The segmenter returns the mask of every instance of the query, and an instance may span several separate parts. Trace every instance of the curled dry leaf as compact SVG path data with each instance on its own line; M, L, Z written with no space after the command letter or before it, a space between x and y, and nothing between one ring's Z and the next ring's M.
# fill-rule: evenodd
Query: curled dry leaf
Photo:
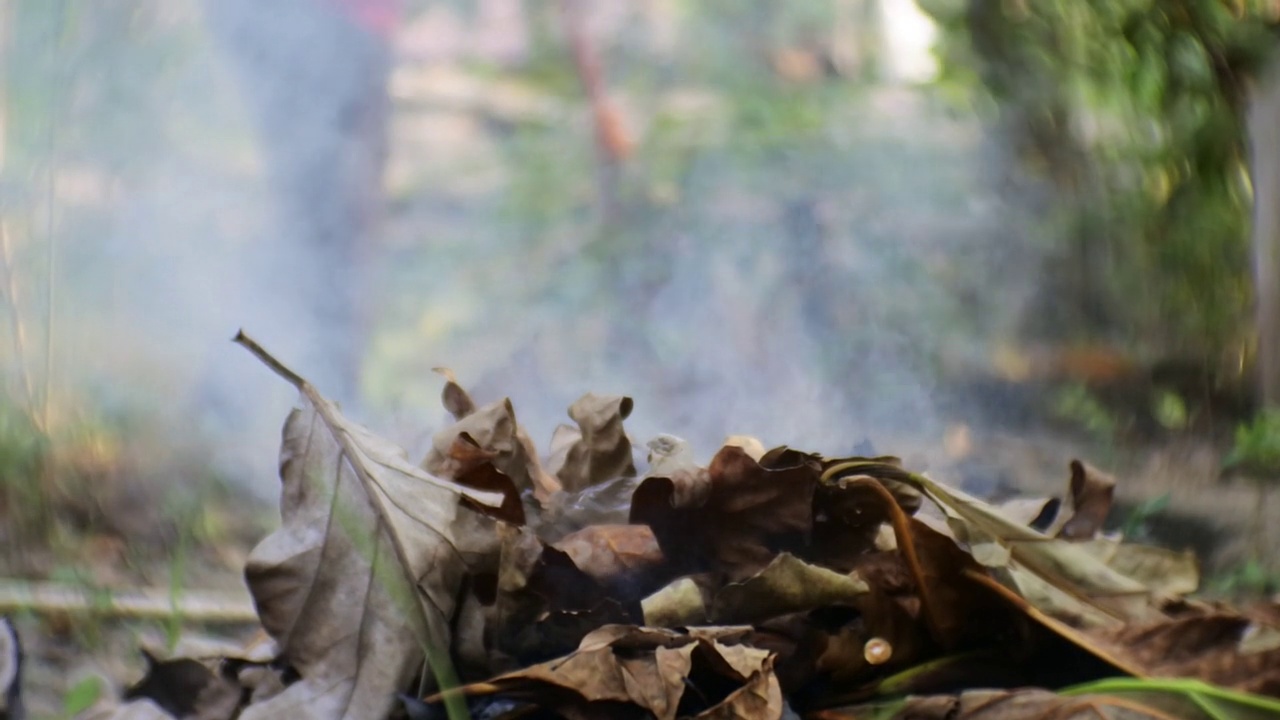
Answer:
M567 554L575 566L608 590L610 596L624 602L635 602L654 589L655 580L660 581L664 557L650 528L644 525L594 525L573 533L552 544L554 548Z
M806 563L787 553L782 553L757 574L740 582L726 585L716 593L711 610L712 622L729 624L755 622L787 614L831 606L853 607L859 596L868 591L868 586L860 577L840 573Z
M649 467L648 476L664 477L680 471L689 470L699 467L696 462L693 451L688 442L678 437L667 434L660 434L649 441L646 445L649 451L647 457Z
M557 431L561 436L554 444L563 446L563 461L557 466L550 467L566 491L576 492L610 479L635 476L636 470L632 458L631 444L622 425L633 409L632 398L619 396L598 396L587 392L568 409L569 416L578 425L577 430Z
M798 453L781 455L769 465L756 462L742 448L730 446L719 450L705 474L674 471L669 477L651 476L642 481L632 498L630 522L650 525L667 558L678 566L673 571L699 571L713 569L727 573L732 578L744 578L763 569L778 552L796 550L807 545L812 527L813 499L818 474L816 464Z
M449 373L444 398L446 406L458 421L434 435L431 448L421 464L422 468L439 477L457 480L463 472L474 468L477 458L471 453L464 453L459 457L456 442L463 435L501 472L512 480L520 492L530 488L540 503L561 489L558 481L542 469L535 447L525 431L517 423L514 408L508 398L478 409ZM464 403L452 396L449 389L452 385L465 399Z
M1070 540L1085 540L1095 537L1101 530L1111 509L1116 482L1113 477L1079 460L1071 460L1070 465L1069 494L1069 509L1063 513L1062 523L1055 536Z
M203 662L188 658L160 660L143 651L148 670L143 678L125 691L123 697L124 701L149 700L176 718L195 718L199 720L218 720L235 717L241 703L242 695L240 685L218 673L218 661Z
M616 717L640 710L663 720L678 717L734 717L766 720L782 717L782 696L769 652L737 644L749 630L741 628L697 628L685 633L667 630L612 625L602 627L583 638L577 650L569 655L451 691L471 695L499 695L532 703L572 717ZM425 699L432 702L441 700L439 695Z
M452 644L449 626L464 575L473 568L496 563L497 549L491 524L470 508L494 510L502 508L502 494L477 491L433 477L406 462L403 451L345 418L307 382L274 359L242 333L235 339L302 392L302 404L286 420L281 455L281 528L262 541L251 554L245 574L265 629L279 645L280 659L300 678L271 699L248 706L240 718L377 718L391 709L395 693L414 678L429 652L434 672L445 671L437 662Z
M495 649L508 656L524 660L539 661L573 649L585 635L603 624L633 621L639 617L639 608L635 603L625 604L611 597L596 580L578 567L567 553L543 543L530 529L500 525L501 559L496 583L497 595L485 613L485 624L492 629Z
M1052 538L1002 514L997 508L958 489L949 487L921 475L914 475L914 481L946 513L948 523L958 540L967 544L974 559L985 566L995 569L1003 581L1043 612L1062 617L1070 622L1098 626L1114 626L1129 621L1155 620L1162 617L1155 594L1142 583L1119 572L1076 544Z
M672 628L707 624L709 616L708 605L708 592L692 577L683 577L674 581L642 600L641 605L645 626Z
M476 406L469 394L457 381L456 377L451 369L443 367L437 367L432 370L446 379L446 383L441 394L442 403L448 412L454 417L455 421L460 421L476 411Z

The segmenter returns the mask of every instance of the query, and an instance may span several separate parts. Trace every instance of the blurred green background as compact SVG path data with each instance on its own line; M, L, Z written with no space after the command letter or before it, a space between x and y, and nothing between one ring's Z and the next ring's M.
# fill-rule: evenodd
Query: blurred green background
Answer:
M303 0L209 3L186 0L0 0L0 216L4 239L0 281L0 520L7 540L84 532L172 541L173 500L223 487L271 498L278 427L292 399L287 387L226 340L241 326L365 420L417 452L443 420L433 366L450 366L482 402L508 395L540 444L585 390L633 395L635 434L679 433L708 455L726 434L746 433L835 455L868 438L890 452L895 438L940 446L947 427L1027 429L1039 422L1106 442L1194 435L1220 444L1263 403L1274 337L1262 282L1276 262L1276 218L1259 209L1279 206L1276 72L1267 73L1280 22L1275 0L880 0L591 2ZM31 542L14 567L40 567Z

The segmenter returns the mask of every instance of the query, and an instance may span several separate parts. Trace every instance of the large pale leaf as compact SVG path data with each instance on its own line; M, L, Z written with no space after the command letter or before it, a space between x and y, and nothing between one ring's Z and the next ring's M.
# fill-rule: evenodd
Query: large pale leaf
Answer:
M391 709L395 694L414 679L428 654L446 658L451 639L449 628L464 574L471 568L496 563L496 536L477 510L498 510L505 499L501 494L474 490L433 477L409 463L400 449L348 420L310 385L242 334L235 339L300 390L302 401L285 423L281 455L281 528L261 542L251 554L245 573L264 627L278 644L281 659L300 677L279 694L246 709L241 718L381 718ZM433 663L433 671L444 673L443 663Z
M1081 616L1071 618L1093 625L1116 624L1129 620L1148 620L1162 617L1153 602L1152 590L1139 581L1123 574L1075 543L1052 538L1001 513L997 508L958 489L949 487L921 475L912 475L913 480L947 515L949 523L957 538L969 545L974 558L984 565L1004 571L997 574L1045 613L1057 614L1068 601L1077 604Z

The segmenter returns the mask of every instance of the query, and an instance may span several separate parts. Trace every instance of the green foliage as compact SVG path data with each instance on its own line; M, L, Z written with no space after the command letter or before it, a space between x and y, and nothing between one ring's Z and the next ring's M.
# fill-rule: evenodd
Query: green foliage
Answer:
M1190 420L1190 415L1186 402L1182 396L1175 392L1168 390L1157 390L1152 403L1152 412L1155 419L1165 428L1171 430L1181 430L1186 428Z
M1258 558L1253 558L1219 573L1207 583L1212 594L1224 597L1262 597L1275 593L1280 587L1280 576L1269 570Z
M1251 422L1240 425L1236 430L1234 446L1223 462L1224 471L1237 473L1249 476L1253 481L1273 483L1280 479L1280 410L1269 409L1262 412Z
M1121 427L1121 423L1114 412L1109 409L1083 385L1077 383L1065 387L1057 392L1053 406L1054 413L1062 419L1080 426L1092 435L1103 440L1113 439Z
M63 699L63 706L62 717L67 718L77 717L92 706L103 694L105 689L102 680L95 676L87 676L68 688Z
M1173 494L1166 492L1156 497L1144 501L1128 514L1121 528L1121 533L1125 538L1140 539L1144 536L1148 522L1166 510L1170 503Z
M17 545L30 536L43 534L47 529L48 514L46 493L40 482L48 463L51 446L49 437L36 424L30 413L0 396L0 522L7 526L6 538L8 543Z
M1043 316L1048 327L1086 335L1112 331L1146 339L1161 352L1183 352L1240 342L1249 307L1248 224L1250 201L1243 123L1246 84L1276 44L1277 20L1274 4L1257 0L1048 0L1041 2L996 2L933 0L922 4L945 28L941 46L943 87L969 89L979 108L993 109L1013 136L1022 165L1044 180L1066 219L1054 219L1060 246L1051 274L1054 311Z

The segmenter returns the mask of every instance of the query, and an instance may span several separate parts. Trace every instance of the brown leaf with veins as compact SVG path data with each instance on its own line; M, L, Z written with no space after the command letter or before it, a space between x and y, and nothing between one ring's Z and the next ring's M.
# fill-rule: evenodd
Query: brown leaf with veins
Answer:
M622 425L633 409L632 398L620 396L598 396L588 392L571 405L567 413L579 428L558 431L557 445L564 445L562 464L550 467L566 491L576 492L614 478L635 476L636 470L632 457L631 443Z
M781 453L771 465L756 462L741 447L729 446L718 451L705 475L695 472L673 472L670 477L651 476L643 480L633 496L630 521L649 525L676 573L713 569L724 572L732 579L743 579L763 569L779 552L798 550L806 546L812 527L813 500L818 472L816 464L800 453Z
M443 481L409 464L400 449L348 420L306 381L289 370L241 333L235 339L302 392L303 402L286 420L281 451L281 527L253 549L245 573L264 627L279 646L279 661L293 668L300 679L266 701L250 705L240 717L244 720L282 717L323 719L384 717L392 707L395 694L417 676L428 648L448 648L452 642L449 627L463 578L470 568L498 561L491 523L470 508L498 510L504 497Z
M1100 631L1088 634L1091 642L1139 667L1149 677L1194 677L1216 685L1259 694L1280 696L1280 647L1256 653L1240 653L1240 644L1253 620L1248 615L1231 610L1191 611L1182 616L1156 623L1122 628L1114 631Z

